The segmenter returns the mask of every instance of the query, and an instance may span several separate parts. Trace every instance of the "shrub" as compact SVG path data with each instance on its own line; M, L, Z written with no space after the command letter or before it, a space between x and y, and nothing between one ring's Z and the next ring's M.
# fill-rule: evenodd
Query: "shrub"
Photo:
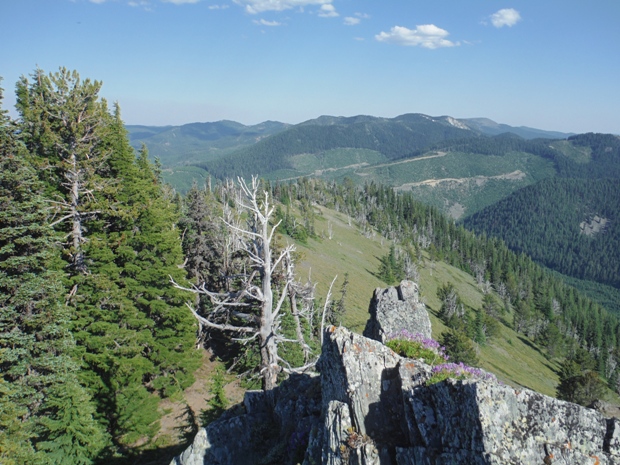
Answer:
M468 365L475 365L479 363L475 348L471 340L463 332L452 330L443 332L440 339L440 342L451 360L455 362L462 362Z
M448 357L445 353L445 349L436 341L430 338L426 338L422 335L418 333L411 333L405 330L401 330L389 335L385 345L398 354L404 357L416 359L423 359L425 363L432 365L440 361L447 361Z

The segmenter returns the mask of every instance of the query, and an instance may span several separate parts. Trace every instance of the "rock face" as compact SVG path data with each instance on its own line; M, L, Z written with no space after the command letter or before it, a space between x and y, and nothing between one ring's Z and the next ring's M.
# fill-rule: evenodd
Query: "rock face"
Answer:
M431 323L424 304L419 301L419 294L418 285L411 281L402 281L399 286L385 289L377 288L371 300L369 308L370 317L363 334L367 337L384 343L387 336L398 331L403 330L413 333L419 333L426 338L431 338Z
M355 334L344 328L329 327L325 335L322 355L319 363L320 377L298 376L290 378L270 394L251 392L247 394L242 412L229 414L198 433L193 445L170 465L281 464L328 465L455 465L498 464L541 465L545 464L590 465L620 464L620 424L617 419L608 420L596 411L554 399L526 389L518 390L491 381L473 380L457 381L451 379L427 386L432 368L420 361L402 358L378 341ZM375 296L384 296L386 292L376 291ZM397 295L398 302L406 300Z

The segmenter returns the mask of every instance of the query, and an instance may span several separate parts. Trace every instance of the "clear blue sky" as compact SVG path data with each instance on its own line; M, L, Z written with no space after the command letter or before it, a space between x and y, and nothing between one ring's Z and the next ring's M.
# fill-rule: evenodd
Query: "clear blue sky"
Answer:
M61 66L78 70L82 77L103 80L102 96L120 103L127 124L167 125L228 119L251 125L266 120L296 123L322 115L349 116L360 114L390 117L405 113L424 113L434 116L487 117L501 123L570 132L620 132L620 0L111 0L0 0L0 74L4 79L7 109L14 104L14 84L20 76L30 74L37 65L46 71L55 71Z

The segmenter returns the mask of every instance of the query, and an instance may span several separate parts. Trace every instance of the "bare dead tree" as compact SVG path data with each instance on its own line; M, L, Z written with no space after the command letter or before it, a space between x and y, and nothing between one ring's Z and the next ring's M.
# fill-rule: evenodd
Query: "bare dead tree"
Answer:
M304 318L311 328L312 323L315 286L308 281L306 284L296 281L294 271L294 263L289 253L285 257L286 279L288 283L288 293L291 312L294 319L297 342L302 349L304 356L304 364L307 364L311 356L311 348L306 341L301 320ZM300 310L298 303L298 297L302 306Z
M233 239L230 244L245 254L251 264L251 269L235 277L235 285L224 291L217 292L207 288L204 282L187 287L171 280L175 287L208 297L212 305L210 309L197 309L189 302L187 306L202 326L228 333L243 343L258 340L261 359L260 372L263 382L263 389L270 390L276 386L279 373L283 371L287 373L302 372L314 366L317 360L310 360L309 346L301 327L301 314L297 307L296 297L302 292L295 282L291 255L295 248L289 244L275 255L273 248L274 235L279 223L272 227L270 223L274 208L267 192L259 192L259 181L254 176L249 186L244 179L238 178L238 193L234 197L234 202L246 220L245 225L233 220L229 211L224 221ZM278 355L278 345L285 342L301 344L307 362L301 367L293 367ZM287 297L291 300L291 306L297 326L296 339L289 338L282 332L281 323Z

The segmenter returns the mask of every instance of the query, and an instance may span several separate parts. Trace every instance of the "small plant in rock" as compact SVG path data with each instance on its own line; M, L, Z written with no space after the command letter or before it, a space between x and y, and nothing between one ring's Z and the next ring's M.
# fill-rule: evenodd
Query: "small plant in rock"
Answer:
M429 385L435 384L450 378L458 380L473 379L485 380L497 382L497 378L492 374L486 372L478 368L468 366L462 363L448 363L434 366L432 369L433 374L426 384Z
M209 391L211 398L207 401L209 408L201 411L200 420L201 425L205 426L218 419L229 406L229 402L225 392L226 381L223 367L219 364L212 375Z
M397 332L390 334L386 343L387 346L398 354L404 357L416 359L423 359L426 364L433 365L436 363L448 361L448 357L445 352L445 348L441 346L438 342L430 338L427 338L418 333L411 333L406 330L401 330Z

